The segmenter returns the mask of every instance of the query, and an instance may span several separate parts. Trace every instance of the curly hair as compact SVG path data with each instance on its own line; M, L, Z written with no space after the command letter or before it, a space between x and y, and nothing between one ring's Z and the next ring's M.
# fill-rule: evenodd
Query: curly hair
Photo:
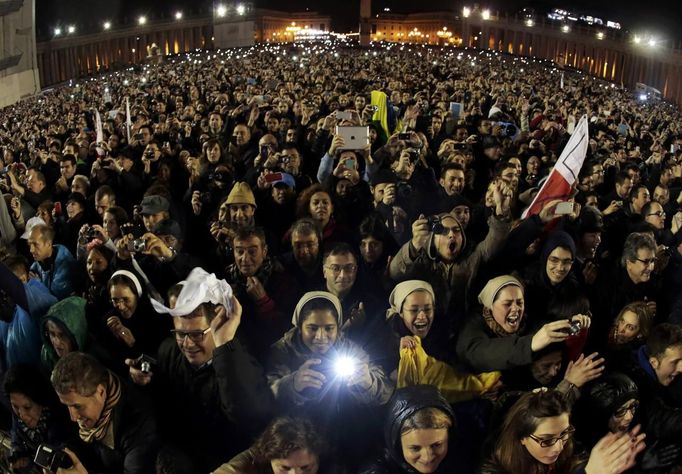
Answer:
M272 459L279 459L286 458L298 450L307 450L321 459L328 453L328 444L316 427L310 420L303 418L281 417L274 420L257 439L252 447L255 464L269 464Z
M313 195L319 192L323 192L327 194L331 201L331 193L324 187L320 184L314 184L304 189L298 197L296 203L296 214L298 218L310 217L310 211L309 209L310 201Z

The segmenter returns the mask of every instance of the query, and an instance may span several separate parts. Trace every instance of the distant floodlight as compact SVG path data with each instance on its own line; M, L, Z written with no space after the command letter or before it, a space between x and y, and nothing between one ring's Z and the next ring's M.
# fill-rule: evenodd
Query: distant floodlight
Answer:
M525 23L526 25L526 26L530 27L534 26L534 20L532 19L526 19Z
M67 33L70 34L71 34L75 33L76 29L77 28L73 25L71 25L67 27Z
M110 29L112 25L110 21L105 21L103 24L103 26L104 30L108 30Z
M471 9L468 7L463 7L462 13L463 17L467 18L469 17L471 13Z
M216 9L216 13L218 17L225 17L227 13L227 8L223 5L219 5Z
M181 20L183 17L183 12L179 11L177 11L174 16L176 20Z
M648 46L652 47L656 46L657 42L654 38L652 38L647 41Z
M246 8L243 4L239 4L236 8L236 11L238 15L244 15L246 12Z
M565 33L571 32L570 31L570 26L568 25L564 25L561 27L561 31Z
M645 94L641 94L640 93L639 98L641 101L645 101L647 99L647 95Z
M483 20L489 20L491 14L489 9L486 9L481 12L481 16Z
M605 35L604 34L604 33L600 31L600 32L597 33L596 36L598 40L603 40Z
M642 40L640 36L636 35L635 35L633 39L633 40L635 44L640 44Z
M61 35L62 33L62 29L58 27L54 29L54 35L57 36Z
M140 16L138 19L138 24L141 25L145 25L147 22L147 18L144 16Z

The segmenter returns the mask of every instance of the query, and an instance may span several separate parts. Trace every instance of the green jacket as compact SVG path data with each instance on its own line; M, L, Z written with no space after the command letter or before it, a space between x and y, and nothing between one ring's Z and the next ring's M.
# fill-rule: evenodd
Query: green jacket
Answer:
M74 349L78 351L85 351L88 334L87 323L85 313L86 300L75 296L71 296L60 301L51 306L46 315L42 318L41 325L41 335L43 342L41 353L41 361L44 367L51 372L59 358L53 347L47 332L46 323L52 321L58 325L70 335L75 345Z

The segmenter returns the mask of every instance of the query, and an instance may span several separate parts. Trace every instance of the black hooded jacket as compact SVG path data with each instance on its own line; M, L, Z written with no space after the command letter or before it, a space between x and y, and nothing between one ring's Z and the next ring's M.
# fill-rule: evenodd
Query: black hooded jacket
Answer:
M418 472L406 462L402 454L401 441L401 430L403 423L421 409L428 408L437 408L446 413L453 421L454 427L454 413L447 401L443 398L435 387L427 385L418 385L400 389L396 391L387 405L387 413L384 427L385 449L383 456L370 465L360 470L361 474L409 474ZM456 464L458 456L453 452L453 434L451 429L449 436L449 448L446 456L434 474L444 473L457 474Z
M526 310L529 320L533 324L546 321L549 313L556 314L558 309L562 309L579 299L583 292L577 279L570 270L560 283L554 285L550 280L546 270L548 257L558 247L566 249L571 253L571 258L575 259L576 255L575 245L570 235L562 231L554 231L548 238L543 247L539 261L534 265L530 267L524 279L526 284L525 291Z
M583 395L578 401L574 410L574 421L579 438L585 449L589 450L598 442L600 438L609 432L608 424L611 417L619 408L631 399L639 400L638 388L634 381L624 374L613 372L603 376L596 380L583 390ZM631 426L637 424L633 422Z

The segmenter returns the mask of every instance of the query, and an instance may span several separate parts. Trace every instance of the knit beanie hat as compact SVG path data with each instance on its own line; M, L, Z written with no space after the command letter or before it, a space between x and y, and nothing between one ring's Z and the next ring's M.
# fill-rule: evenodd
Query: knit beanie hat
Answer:
M249 185L245 182L236 182L233 187L227 198L226 204L248 204L252 205L257 208L256 201L253 193Z

